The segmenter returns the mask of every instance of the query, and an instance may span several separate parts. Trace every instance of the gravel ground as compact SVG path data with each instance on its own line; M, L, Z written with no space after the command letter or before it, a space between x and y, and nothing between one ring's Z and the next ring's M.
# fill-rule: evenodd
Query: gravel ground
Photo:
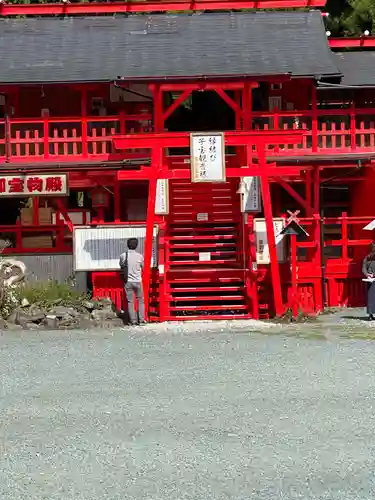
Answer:
M327 499L354 500L375 499L375 407L375 342L359 338L340 338L340 332L368 335L368 324L356 318L343 319L341 314L327 317L318 324L281 327L250 323L158 326L129 330L81 332L4 332L0 338L0 500L11 500L147 500L220 500Z

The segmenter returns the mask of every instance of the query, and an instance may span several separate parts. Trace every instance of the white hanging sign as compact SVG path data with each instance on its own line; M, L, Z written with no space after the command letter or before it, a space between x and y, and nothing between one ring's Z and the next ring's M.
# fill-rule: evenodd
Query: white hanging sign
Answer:
M190 136L191 160L191 182L225 182L225 158L224 135L223 133L192 133Z
M167 179L157 179L157 183L156 202L155 213L160 215L169 214L169 185Z
M260 181L260 176L254 176L252 177L243 177L241 180L241 186L240 191L242 195L242 212L261 212L261 204Z
M254 219L254 229L256 240L256 260L257 264L270 264L270 258L267 234L265 218L260 218L258 219ZM285 224L285 219L281 218L274 218L273 222L278 260L278 262L285 262L286 256L284 235L281 234Z

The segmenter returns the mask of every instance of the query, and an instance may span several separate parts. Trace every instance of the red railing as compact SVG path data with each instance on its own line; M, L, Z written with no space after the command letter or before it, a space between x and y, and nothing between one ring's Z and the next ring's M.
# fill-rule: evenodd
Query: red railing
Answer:
M0 120L0 162L8 163L31 162L70 162L86 160L95 160L102 161L142 158L150 154L150 150L136 150L124 152L114 150L112 140L114 135L127 133L152 131L152 114L145 114L98 117L49 118ZM270 112L254 112L252 122L254 130L303 130L305 134L300 144L286 144L269 147L269 153L276 156L302 156L310 154L338 154L375 152L375 109L369 108L362 109L348 108L344 109Z
M121 114L117 116L97 117L49 118L0 120L0 161L6 162L39 161L73 161L85 159L94 160L108 160L115 159L116 155L112 143L112 137L117 134L136 131L147 132L151 130L151 114L143 114L129 115ZM127 154L129 158L142 156L142 151L135 151L131 154Z
M324 218L321 228L324 236L324 252L323 263L320 258L298 260L298 287L300 291L300 299L303 300L303 294L307 295L316 302L320 300L321 288L324 282L326 303L329 307L348 306L356 307L365 305L365 285L362 281L362 262L364 257L368 252L373 239L373 232L362 229L374 218L369 216L348 216L345 212L339 217ZM319 242L312 237L308 242L297 241L297 249L312 249L320 251ZM313 235L313 227L320 219L300 219L302 226ZM333 239L327 230L334 227L337 237ZM309 292L308 287L312 288ZM311 303L309 307L311 311Z
M275 146L270 148L274 155L280 156L314 154L322 152L327 154L355 152L370 152L375 150L375 109L370 108L360 109L350 108L344 109L322 109L302 111L276 111L269 113L257 112L253 113L253 128L260 130L304 130L305 134L301 144Z

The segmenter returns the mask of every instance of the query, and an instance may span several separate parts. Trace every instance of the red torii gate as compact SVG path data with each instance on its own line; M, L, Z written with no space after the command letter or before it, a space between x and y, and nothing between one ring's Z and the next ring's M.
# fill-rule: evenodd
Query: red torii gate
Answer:
M224 138L225 146L245 147L246 153L246 166L226 168L226 177L260 176L261 188L270 258L271 275L276 316L283 315L283 306L279 266L275 239L269 181L270 177L278 177L295 174L296 170L303 170L303 167L278 167L274 164L267 163L266 154L266 147L271 145L292 144L297 144L301 142L304 132L299 130L269 131L232 131L224 132ZM148 312L148 303L151 272L153 235L155 220L155 208L158 179L191 179L191 169L170 170L164 161L164 148L188 148L190 144L190 132L175 132L159 133L118 135L113 137L114 148L118 150L135 149L151 149L151 166L143 167L139 172L125 171L118 171L118 180L133 180L142 179L149 180L149 186L144 257L144 286L145 304ZM258 163L253 162L256 158Z

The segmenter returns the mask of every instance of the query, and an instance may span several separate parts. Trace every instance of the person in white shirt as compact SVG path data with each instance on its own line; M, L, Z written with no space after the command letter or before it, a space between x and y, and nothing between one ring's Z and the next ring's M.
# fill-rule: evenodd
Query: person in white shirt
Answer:
M138 238L130 238L127 242L128 250L120 255L120 267L123 274L125 285L125 290L127 298L129 319L131 325L141 324L145 324L144 297L142 279L142 272L144 265L144 260L142 255L138 252L136 250L138 246ZM135 310L134 301L135 295L138 303L138 318Z

